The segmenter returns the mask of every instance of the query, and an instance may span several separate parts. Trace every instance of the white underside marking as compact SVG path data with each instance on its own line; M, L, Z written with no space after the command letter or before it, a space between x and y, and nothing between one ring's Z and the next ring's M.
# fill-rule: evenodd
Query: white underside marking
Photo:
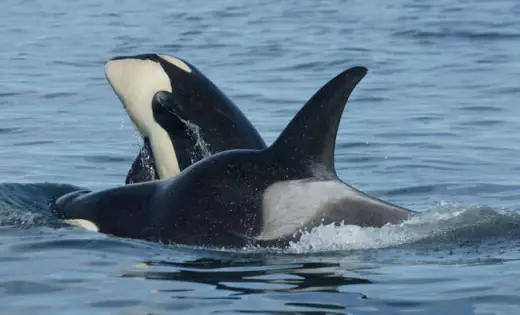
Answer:
M99 232L99 228L97 225L90 221L82 219L67 219L69 220L64 220L65 223L82 228L83 228L89 231L95 232Z
M264 193L263 198L263 228L261 234L255 238L259 240L266 240L273 239L296 232L303 225L323 210L326 204L338 201L345 198L359 198L359 195L353 189L338 181L322 181L300 180L278 182L268 187Z
M155 161L157 172L160 178L165 178L177 175L180 171L174 147L167 132L155 121L151 107L151 101L156 92L163 90L164 91L172 92L169 78L159 63L149 60L143 60L130 57L126 59L113 60L106 63L105 68L105 76L138 130L142 135L149 138ZM186 64L175 58L164 55L160 56L185 71L192 71Z

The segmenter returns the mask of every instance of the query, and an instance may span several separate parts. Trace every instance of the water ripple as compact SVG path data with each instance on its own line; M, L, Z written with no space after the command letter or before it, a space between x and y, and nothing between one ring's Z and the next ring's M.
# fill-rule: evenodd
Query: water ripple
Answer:
M40 3L5 0L0 11L0 25L5 32L0 38L0 109L0 160L0 261L1 313L54 314L130 313L135 314L197 313L330 314L402 313L517 314L520 246L518 223L520 156L518 65L520 5L514 0L438 1L403 0L382 2L336 0L312 2L263 0L252 2L164 1L114 3L105 1ZM121 185L138 150L140 137L104 78L103 63L113 56L160 51L185 58L201 70L238 104L268 142L272 142L299 108L324 82L351 65L368 66L369 72L353 93L337 134L336 164L342 179L379 197L423 212L419 216L400 225L392 225L377 229L363 229L350 226L326 226L310 232L289 250L249 248L237 251L162 245L121 239L66 227L49 213L47 200L82 187L93 189Z

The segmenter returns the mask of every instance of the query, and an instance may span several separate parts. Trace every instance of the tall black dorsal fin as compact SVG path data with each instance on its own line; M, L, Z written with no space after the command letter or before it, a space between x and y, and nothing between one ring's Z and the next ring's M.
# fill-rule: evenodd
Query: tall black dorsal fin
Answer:
M344 71L332 79L317 91L300 110L290 122L277 139L271 146L272 150L280 152L285 158L297 162L302 161L322 165L327 171L335 172L334 159L334 154L336 137L341 117L348 99L355 87L366 74L368 70L364 67L354 67Z

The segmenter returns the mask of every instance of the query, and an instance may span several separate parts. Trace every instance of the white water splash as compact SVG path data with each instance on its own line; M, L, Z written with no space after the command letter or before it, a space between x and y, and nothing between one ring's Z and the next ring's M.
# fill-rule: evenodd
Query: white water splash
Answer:
M440 236L450 239L450 234L469 239L489 235L493 236L511 234L511 229L520 224L520 214L502 209L493 209L488 207L472 206L452 205L443 205L420 214L400 224L388 224L380 228L363 227L342 224L338 226L331 225L319 226L308 232L304 232L299 241L291 243L287 251L293 253L300 253L345 250L374 249L398 246Z
M211 152L209 146L209 144L205 142L199 126L187 120L181 120L187 126L190 133L197 141L191 153L191 162L193 163L197 161L210 156Z
M141 162L141 163L147 170L149 174L152 174L152 178L156 176L155 171L155 165L153 160L152 159L152 152L150 152L148 147L144 146L142 146L143 154L139 155Z

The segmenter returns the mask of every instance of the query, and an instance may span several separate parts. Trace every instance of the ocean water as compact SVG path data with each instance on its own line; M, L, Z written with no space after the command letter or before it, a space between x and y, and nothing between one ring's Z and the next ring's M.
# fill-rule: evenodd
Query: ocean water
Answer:
M518 314L520 310L520 172L520 2L512 0L366 1L355 0L307 1L164 1L2 1L0 8L0 314L481 314ZM66 226L51 216L47 207L47 199L80 187L99 189L121 185L141 142L122 106L104 78L104 63L113 56L157 52L179 56L194 64L238 104L270 144L305 101L325 82L349 66L365 65L370 71L355 90L342 120L336 146L336 162L340 176L352 185L380 198L423 212L402 224L373 228L320 226L285 250L248 248L239 250L163 245L108 236Z

